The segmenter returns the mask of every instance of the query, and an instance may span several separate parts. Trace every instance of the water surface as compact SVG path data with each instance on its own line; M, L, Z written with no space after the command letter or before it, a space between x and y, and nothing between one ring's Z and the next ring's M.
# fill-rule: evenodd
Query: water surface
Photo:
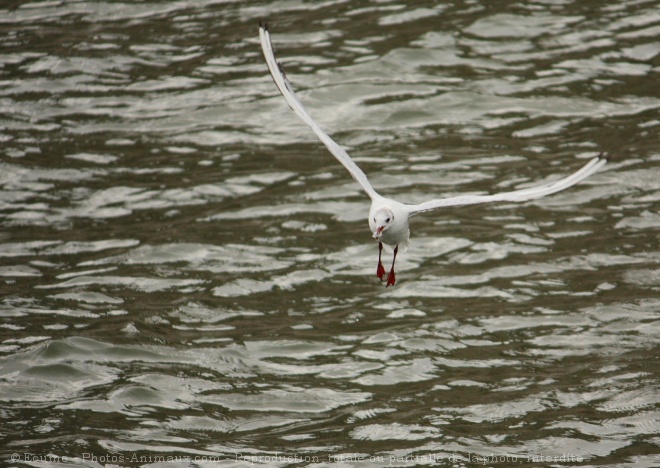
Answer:
M251 466L512 466L658 466L658 402L660 163L658 73L660 10L655 1L467 2L241 2L200 0L185 2L5 2L0 10L0 399L2 460L16 466ZM377 248L367 228L368 198L288 108L270 79L259 49L257 23L269 19L277 54L311 113L354 157L380 192L409 203L442 196L511 190L565 176L602 151L613 159L602 171L571 190L534 202L452 208L414 218L410 250L398 257L397 285L386 289L375 276Z

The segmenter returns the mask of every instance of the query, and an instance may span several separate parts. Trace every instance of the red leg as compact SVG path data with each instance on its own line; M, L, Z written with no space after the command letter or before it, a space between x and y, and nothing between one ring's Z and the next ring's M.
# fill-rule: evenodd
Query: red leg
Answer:
M377 276L382 282L385 272L385 270L381 260L381 256L383 247L381 242L379 242L379 254L377 270Z
M387 282L386 287L392 286L394 285L396 280L395 276L394 267L395 262L398 251L398 245L397 245L394 250L394 254L393 259L392 266L387 278Z

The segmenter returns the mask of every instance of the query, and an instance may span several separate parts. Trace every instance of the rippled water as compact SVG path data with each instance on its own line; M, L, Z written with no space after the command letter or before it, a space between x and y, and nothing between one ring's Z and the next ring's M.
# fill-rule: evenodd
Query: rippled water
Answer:
M0 291L0 458L13 465L50 466L59 462L87 466L292 466L659 466L660 418L658 406L660 163L658 72L660 52L660 5L654 1L402 2L398 1L252 2L197 0L184 2L8 1L0 5ZM365 222L369 200L288 108L269 77L258 46L257 23L269 19L277 53L314 117L352 153L380 192L411 203L445 195L509 190L568 174L602 150L614 158L602 171L569 191L530 203L463 207L414 218L411 249L398 257L397 286L385 289L375 276L377 249Z

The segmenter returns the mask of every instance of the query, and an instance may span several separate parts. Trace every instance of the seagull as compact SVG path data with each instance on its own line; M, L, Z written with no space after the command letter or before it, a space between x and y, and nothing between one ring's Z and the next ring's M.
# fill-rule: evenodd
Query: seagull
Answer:
M277 87L289 106L302 121L308 125L330 152L345 168L371 199L371 205L368 221L374 239L378 241L379 254L376 275L382 282L385 275L385 269L382 262L382 252L384 244L393 250L393 258L391 268L387 276L386 288L396 283L394 265L400 248L404 253L408 246L410 236L409 219L417 214L441 208L495 202L521 202L539 198L564 190L580 182L600 169L608 160L602 153L592 159L578 171L557 181L524 189L488 195L463 195L427 201L419 204L404 204L381 195L375 190L365 174L351 158L345 150L320 128L307 111L295 93L280 64L275 57L268 27L266 23L260 23L259 32L261 47L270 73Z

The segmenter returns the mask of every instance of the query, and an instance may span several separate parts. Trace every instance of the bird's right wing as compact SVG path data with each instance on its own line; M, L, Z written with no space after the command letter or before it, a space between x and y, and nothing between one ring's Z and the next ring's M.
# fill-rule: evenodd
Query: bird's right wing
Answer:
M379 196L367 178L365 174L350 157L345 150L341 147L324 132L312 118L296 95L290 83L286 77L280 65L275 58L269 31L266 24L260 24L259 32L261 45L268 68L276 85L293 111L297 114L299 118L309 126L338 161L343 165L369 196L373 199Z
M569 176L552 183L519 190L490 195L466 195L433 200L416 205L406 205L410 215L445 207L467 205L501 201L510 202L520 202L535 199L561 191L578 183L593 174L606 164L607 159L601 155L592 159L582 168Z

